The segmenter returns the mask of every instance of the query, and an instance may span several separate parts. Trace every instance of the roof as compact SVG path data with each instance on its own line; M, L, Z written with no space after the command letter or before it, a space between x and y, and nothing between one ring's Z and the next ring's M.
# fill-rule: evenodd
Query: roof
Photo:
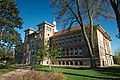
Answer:
M36 31L36 30L32 28L27 28L29 29L24 30L24 32L29 31L29 30Z
M67 33L73 31L80 30L80 26L74 26L76 27L68 28L69 29L59 31L54 33L54 36L56 36Z
M37 25L38 27L44 24L50 25L50 26L54 27L55 25L49 23L45 21L46 22L43 22Z
M80 26L76 26L69 29L63 30L62 30L58 32L55 32L53 36L51 37L60 36L69 32L73 32L71 33L76 32L82 28ZM103 28L99 25L94 25L94 28L98 29L104 36L105 37L111 41L112 39L111 38ZM88 29L87 26L86 28Z
M105 37L111 41L112 41L112 39L104 29L99 25L98 24L97 28L104 36Z

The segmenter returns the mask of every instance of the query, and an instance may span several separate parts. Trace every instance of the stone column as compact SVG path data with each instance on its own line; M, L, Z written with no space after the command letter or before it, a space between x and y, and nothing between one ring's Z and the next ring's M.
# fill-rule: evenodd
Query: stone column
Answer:
M75 61L73 61L73 65L75 65Z
M64 62L66 66L66 61L64 61Z
M61 60L61 65L63 65L63 62Z
M70 61L68 61L69 63L70 66Z
M80 66L80 62L78 60L78 66Z
M59 65L58 59L56 62L56 65Z

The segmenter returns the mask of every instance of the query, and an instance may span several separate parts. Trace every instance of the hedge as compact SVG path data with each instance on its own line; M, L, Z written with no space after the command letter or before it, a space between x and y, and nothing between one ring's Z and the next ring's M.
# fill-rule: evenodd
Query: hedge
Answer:
M119 64L120 66L120 56L113 56L114 64Z

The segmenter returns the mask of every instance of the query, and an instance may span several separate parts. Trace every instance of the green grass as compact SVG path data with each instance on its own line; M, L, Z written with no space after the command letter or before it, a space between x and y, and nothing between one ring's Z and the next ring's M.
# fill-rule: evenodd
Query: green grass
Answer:
M54 71L61 72L65 75L66 79L67 80L120 80L120 65L119 67L115 67L101 68L97 69L83 68L75 68L61 67L55 67L53 68L52 66L52 70ZM10 65L0 66L0 75L11 71L17 68L19 68L19 65L11 64L13 65ZM37 65L35 65L35 70L38 71L42 72L46 74L49 74L49 67L45 66Z
M102 68L96 69L82 68L72 68L58 67L54 67L53 70L55 71L62 72L62 73L66 75L64 76L68 79L66 80L117 80L115 79L120 80L120 67L114 67ZM50 69L46 66L44 66L36 65L35 69L38 71L48 72L49 70Z
M12 71L18 68L19 66L20 65L12 64L8 64L4 65L0 65L0 75L1 75L8 72Z

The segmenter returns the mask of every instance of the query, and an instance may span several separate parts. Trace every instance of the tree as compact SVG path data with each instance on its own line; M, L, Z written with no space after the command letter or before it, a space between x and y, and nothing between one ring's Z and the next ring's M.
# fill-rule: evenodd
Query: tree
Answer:
M47 58L48 59L49 69L51 71L51 65L53 60L58 56L58 54L61 52L61 48L58 48L53 46L52 47L48 47L47 45L44 45L44 46L40 47L40 49L37 51L37 55L41 56L43 60L44 58ZM42 55L42 56L41 55ZM37 57L38 57L38 56Z
M118 27L118 32L119 32L117 36L119 39L120 37L120 0L110 0L111 5L115 13L117 25Z
M120 48L116 49L118 50L115 50L115 56L120 56Z
M2 44L10 48L14 45L18 44L21 40L20 35L17 31L16 32L14 28L16 27L17 28L21 28L19 29L23 28L21 27L23 23L21 18L18 16L19 12L17 8L16 9L16 4L15 0L0 0L0 40L1 44Z
M2 62L6 61L7 63L11 63L12 62L14 57L13 56L13 50L10 50L1 45L0 46L0 61ZM6 54L7 54L7 55L6 56Z
M99 19L99 17L104 16L102 17L109 18L113 16L109 15L112 13L111 10L107 10L106 7L108 7L106 0L52 0L51 2L51 6L54 7L54 8L56 12L58 22L59 21L63 24L64 28L68 24L70 29L71 27L74 23L77 23L81 28L84 39L88 48L90 59L90 63L92 68L95 68L96 66L95 58L94 45L94 34L93 34L94 32L93 25L94 27L93 23L93 19ZM90 39L89 41L88 32L86 30L86 28L89 29L83 24L88 23L89 23Z

